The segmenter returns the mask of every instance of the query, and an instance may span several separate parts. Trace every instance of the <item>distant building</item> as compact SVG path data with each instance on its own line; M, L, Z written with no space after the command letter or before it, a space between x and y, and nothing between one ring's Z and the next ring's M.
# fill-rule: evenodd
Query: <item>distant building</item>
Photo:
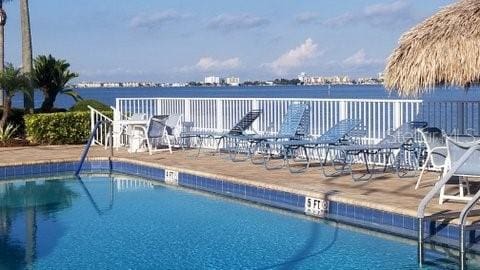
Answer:
M204 82L206 84L220 84L220 77L214 76L207 76L209 77L205 77Z
M302 84L307 85L315 85L336 84L352 84L352 82L349 78L348 76L338 76L328 77L314 76L306 75L303 71L299 76L298 74L298 79Z
M103 83L103 87L108 88L116 88L121 87L121 83L117 82L105 82L107 83Z
M103 83L97 82L82 82L77 84L77 87L82 88L98 88L103 87Z
M240 81L239 77L229 77L225 78L225 84L231 86L239 86L240 82Z
M126 82L122 83L122 86L124 87L128 87L135 88L133 87L138 87L141 85L137 82Z

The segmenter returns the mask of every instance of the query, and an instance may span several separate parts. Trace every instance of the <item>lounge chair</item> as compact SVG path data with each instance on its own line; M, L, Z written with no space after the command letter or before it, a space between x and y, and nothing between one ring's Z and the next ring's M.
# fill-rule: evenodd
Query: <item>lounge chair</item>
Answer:
M468 201L473 197L464 195L463 185L463 181L473 177L477 178L480 177L480 167L478 163L480 159L480 141L470 142L458 142L453 138L447 137L446 142L448 154L447 157L447 163L449 164L441 178L436 184L442 186L440 191L439 204L442 204L445 200ZM445 185L452 180L452 177L458 177L460 189L458 195L445 195ZM467 193L469 193L468 182L467 180Z
M225 141L226 136L241 136L245 134L250 128L256 119L262 114L262 110L250 110L244 117L239 120L236 125L231 128L228 132L197 131L193 131L183 132L179 135L182 141L182 148L185 149L186 141L192 138L197 138L198 148L197 157L200 153L205 139L212 139L216 141L216 152L220 151L220 144Z
M291 173L296 173L304 171L310 167L310 163L309 150L315 150L319 158L321 157L320 151L327 146L343 144L349 141L349 137L352 137L354 131L359 131L361 124L361 120L351 119L345 119L340 121L325 132L319 137L315 139L304 140L275 141L271 142L267 141L262 143L266 149L278 148L283 158L283 166L286 165ZM305 166L298 170L293 168L292 164L290 164L290 157L295 158L294 152L297 150L303 151L305 159ZM268 165L269 159L265 158L264 161L265 166L268 170L270 168ZM358 134L355 134L356 137Z
M427 122L413 122L405 123L395 130L389 135L376 144L344 145L333 146L329 147L330 152L337 152L337 157L330 159L334 169L334 174L326 173L326 166L322 166L322 170L325 176L329 177L345 173L350 173L354 181L361 180L369 180L375 172L375 163L369 164L369 158L376 156L380 159L383 155L384 169L384 173L390 164L394 165L398 175L401 176L400 171L403 167L407 167L415 169L418 165L420 156L419 146L417 140L417 129L427 127ZM364 159L360 162L365 165L365 172L360 177L356 177L353 168L353 163L359 159ZM341 168L339 171L335 166L336 161L341 163ZM394 155L394 151L398 151L397 155Z
M227 148L231 161L241 161L250 158L253 163L255 163L254 158L255 153L260 150L260 145L266 141L282 141L297 140L302 138L308 134L309 130L309 108L307 104L292 104L288 106L287 111L282 120L278 134L244 134L239 136L236 134L231 134L227 136ZM246 159L238 159L237 156L242 153L246 153Z

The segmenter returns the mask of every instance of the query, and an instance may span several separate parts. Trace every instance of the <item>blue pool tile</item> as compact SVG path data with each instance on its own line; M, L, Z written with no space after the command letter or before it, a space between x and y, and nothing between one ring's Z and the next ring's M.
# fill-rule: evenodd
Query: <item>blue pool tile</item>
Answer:
M382 215L382 224L383 224L391 226L393 225L393 214L388 212L386 212L384 211Z
M297 204L297 208L298 207L304 208L306 198L304 197L306 196L298 196Z
M355 213L355 207L353 205L347 204L346 207L346 216L352 218L354 217Z
M365 221L367 217L367 210L363 207L355 206L354 218L360 220Z
M404 228L404 222L403 215L395 214L393 214L393 226L400 228Z
M15 168L13 167L7 167L5 171L5 177L11 177L15 176Z
M373 210L372 208L372 222L377 224L381 224L382 222L382 213L383 215L382 211L377 210Z
M346 204L342 203L338 203L338 207L337 205L338 210L337 214L340 216L346 216Z
M255 197L256 192L256 188L253 186L247 185L245 188L245 193L247 197Z
M417 223L414 219L413 217L404 216L404 228L410 230L414 230L414 226L416 227L415 223L416 224Z
M329 203L329 207L328 211L331 215L332 214L336 215L338 212L338 203L334 201L330 201Z

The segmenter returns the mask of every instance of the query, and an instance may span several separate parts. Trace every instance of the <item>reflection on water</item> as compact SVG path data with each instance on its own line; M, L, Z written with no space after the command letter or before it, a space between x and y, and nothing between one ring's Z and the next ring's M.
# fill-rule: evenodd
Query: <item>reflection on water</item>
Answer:
M66 186L65 182L53 181L46 181L11 182L0 184L0 216L1 220L0 229L0 254L9 254L9 256L2 258L0 267L7 269L17 269L31 266L37 256L37 232L39 226L54 226L48 231L55 231L55 213L60 210L71 206L73 200L77 195ZM49 236L49 241L56 241L55 237L59 236L59 234L54 233Z
M63 210L71 208L76 197L86 196L97 213L103 214L112 209L114 204L115 193L142 188L153 188L152 182L124 178L112 177L111 181L103 182L107 185L99 192L91 192L88 186L92 184L88 181L76 178L57 180L16 181L0 183L0 269L16 269L31 268L37 258L48 255L54 248L66 229L62 223L57 221L56 215Z

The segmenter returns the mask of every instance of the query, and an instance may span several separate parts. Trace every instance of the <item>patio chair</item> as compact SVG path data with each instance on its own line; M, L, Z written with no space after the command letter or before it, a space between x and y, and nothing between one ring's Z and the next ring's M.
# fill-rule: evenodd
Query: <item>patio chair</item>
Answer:
M427 156L423 164L421 172L416 184L415 189L419 187L421 180L428 165L433 169L440 171L439 178L440 179L443 173L446 166L447 156L447 152L446 139L442 131L435 127L426 127L428 128L419 129L418 131L422 136L423 142L426 147Z
M255 121L262 114L262 110L251 110L243 117L227 132L203 131L194 131L182 132L180 135L182 148L185 149L185 141L191 138L196 138L198 142L198 148L197 157L200 153L205 139L212 139L216 141L216 152L220 151L220 144L224 141L227 136L240 136L245 134L250 128Z
M146 144L150 155L155 151L160 149L156 148L160 145L167 145L169 153L173 153L172 148L175 143L179 141L179 136L181 132L181 119L182 115L178 114L173 114L169 115L164 115L154 116L150 118L147 127L141 126L134 127L143 131L142 133L143 135L141 139L142 143Z
M356 136L360 136L360 132L354 135L354 131L359 131L362 121L355 119L345 119L340 121L325 132L318 138L311 140L298 140L263 142L265 148L280 148L281 155L283 156L283 167L285 164L291 173L296 173L304 171L310 167L310 163L309 150L316 150L317 155L320 159L320 151L326 146L342 144L347 143L352 135ZM295 159L294 153L297 149L304 153L305 161L305 167L295 170L290 162L290 158ZM266 168L269 168L267 164L269 160L265 159L264 161Z
M475 177L480 177L480 167L478 163L480 160L480 141L470 142L460 142L452 137L446 137L447 155L447 167L445 167L445 171L438 183L442 183L442 187L440 191L439 204L442 204L445 200L468 201L473 197L469 196L466 196L464 190L464 183L466 184L467 194L470 194L468 178ZM445 194L445 188L447 183L455 179L453 178L458 178L459 189L459 193L455 195L449 195Z
M350 173L354 181L361 180L369 180L375 172L375 163L369 164L369 158L376 156L380 162L383 155L384 167L383 171L386 171L390 162L396 170L399 176L403 165L410 168L416 169L418 165L420 156L420 152L418 143L416 130L427 126L426 122L413 121L402 125L376 144L344 145L333 146L329 147L330 152L337 152L338 155L330 160L335 173L331 174L326 172L326 166L322 166L322 170L325 176L330 177L345 173ZM363 159L362 163L365 165L365 173L359 177L356 177L353 168L353 163L359 159ZM339 171L335 166L336 161L341 163L341 168ZM398 151L397 156L393 151Z
M308 134L309 130L309 108L307 104L297 104L292 104L288 106L287 111L282 120L278 134L229 134L227 137L227 150L232 161L241 161L250 158L253 163L255 163L253 155L254 156L262 142L269 141L276 141L295 140L300 139ZM242 153L246 153L246 158L242 159L238 159L237 156Z

